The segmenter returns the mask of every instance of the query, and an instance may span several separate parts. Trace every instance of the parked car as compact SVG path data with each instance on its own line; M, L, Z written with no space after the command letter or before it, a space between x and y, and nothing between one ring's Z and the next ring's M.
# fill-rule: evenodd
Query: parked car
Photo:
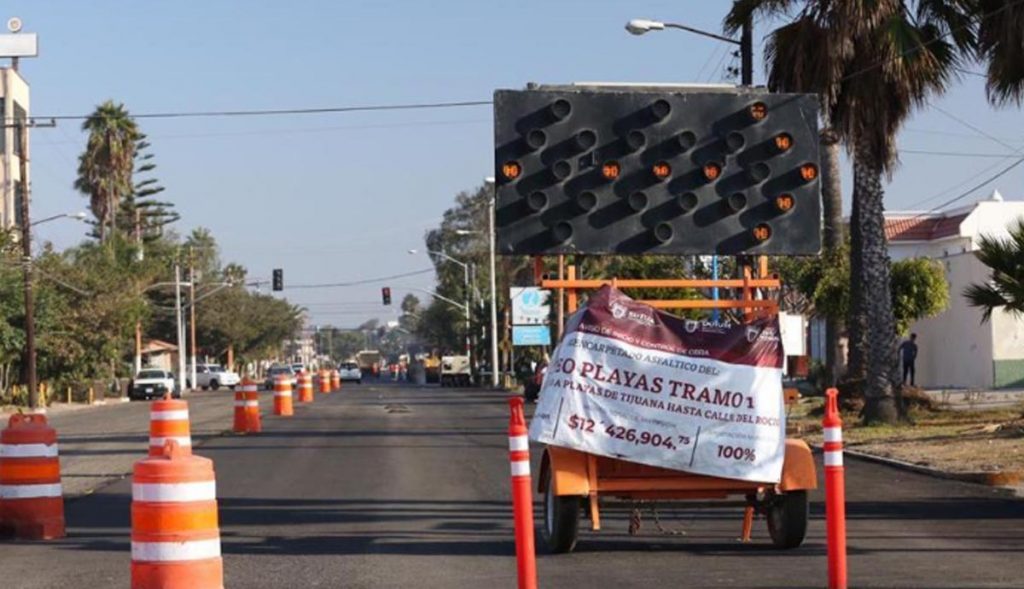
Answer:
M274 381L278 375L286 375L288 378L293 389L297 386L297 381L296 374L291 365L273 365L267 370L266 377L264 384L265 389L269 390L273 388Z
M362 372L358 364L354 362L344 362L339 364L338 369L340 380L343 382L356 382L357 384L361 384L362 376Z
M301 372L309 372L303 363L292 363L291 367L294 373L297 374Z
M187 382L188 388L196 388L217 390L222 386L224 386L232 388L240 382L240 377L236 373L226 370L222 366L214 364L198 364L196 367L196 387L193 387L191 382ZM190 376L191 371L187 372Z
M143 369L136 374L129 384L129 398L133 400L146 400L154 398L162 398L166 393L171 392L174 398L181 398L181 392L177 385L177 380L172 372L159 369Z

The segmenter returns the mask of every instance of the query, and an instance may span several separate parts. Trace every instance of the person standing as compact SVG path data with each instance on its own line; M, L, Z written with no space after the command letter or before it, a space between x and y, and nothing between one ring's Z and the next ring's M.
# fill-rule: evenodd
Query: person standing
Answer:
M911 333L910 339L906 340L900 345L899 350L901 357L903 370L902 377L902 383L906 385L909 374L910 386L915 386L915 364L918 351L918 347L916 343L917 333Z

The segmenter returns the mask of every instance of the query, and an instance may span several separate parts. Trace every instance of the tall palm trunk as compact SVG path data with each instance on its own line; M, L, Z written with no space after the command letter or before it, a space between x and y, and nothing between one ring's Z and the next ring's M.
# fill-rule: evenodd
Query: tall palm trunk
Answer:
M842 191L840 165L840 149L838 136L831 127L827 126L821 131L820 140L822 151L822 187L824 222L824 244L827 255L834 255L841 248L843 241L842 210ZM842 325L841 319L836 317L827 317L826 322L826 361L828 386L834 385L838 378L841 353L839 342Z
M844 377L849 381L862 381L865 377L866 335L864 309L864 288L860 279L862 268L860 253L862 249L862 242L860 230L861 191L856 182L856 170L853 189L850 225L850 274L851 278L849 307L847 321L848 350L847 369Z
M854 178L856 205L859 210L858 231L863 263L857 274L851 276L853 284L860 282L865 323L866 357L865 405L863 415L865 423L896 423L899 417L894 396L894 378L896 374L896 331L890 291L890 262L884 230L884 193L881 182L882 166L869 146L861 144L856 146L854 162Z

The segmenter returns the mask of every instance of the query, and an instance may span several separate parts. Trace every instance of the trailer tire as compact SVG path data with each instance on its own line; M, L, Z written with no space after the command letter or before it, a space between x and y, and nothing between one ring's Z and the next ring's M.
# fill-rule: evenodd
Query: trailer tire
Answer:
M802 543L806 534L809 516L809 508L807 491L801 490L781 493L772 498L767 510L767 522L770 536L775 547L782 549L791 549L799 547Z
M555 496L551 482L551 471L548 467L543 474L543 491L544 489L542 536L550 552L556 554L571 553L577 544L580 515L582 508L582 498L573 496Z

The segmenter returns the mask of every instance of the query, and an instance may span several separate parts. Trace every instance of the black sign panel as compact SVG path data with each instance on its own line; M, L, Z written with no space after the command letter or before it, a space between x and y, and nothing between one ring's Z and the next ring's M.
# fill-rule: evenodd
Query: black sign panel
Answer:
M494 92L498 252L506 254L817 254L820 249L821 223L817 100L813 95L775 94L745 89L722 91L678 88L560 87L551 89Z

